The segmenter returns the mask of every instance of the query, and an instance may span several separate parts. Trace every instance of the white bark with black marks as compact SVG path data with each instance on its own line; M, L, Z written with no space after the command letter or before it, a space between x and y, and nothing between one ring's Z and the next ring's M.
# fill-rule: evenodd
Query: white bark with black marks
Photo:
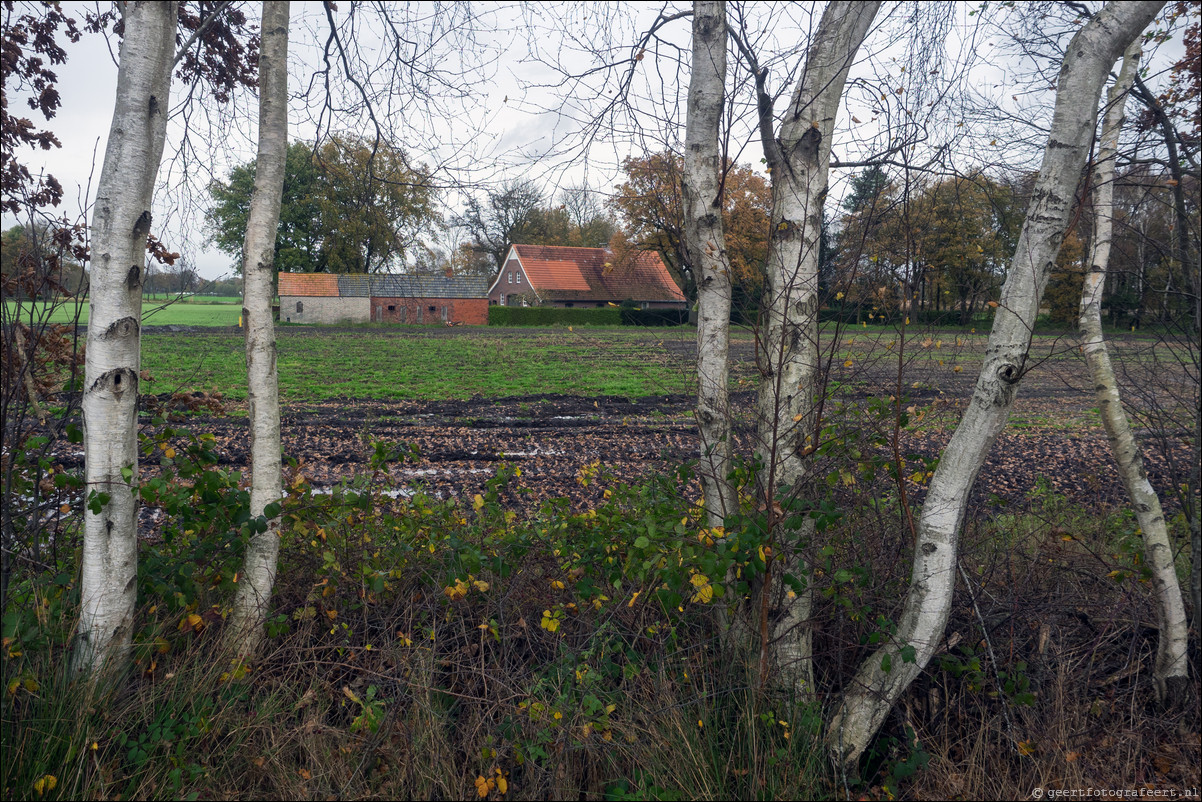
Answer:
M1075 191L1087 159L1097 119L1097 102L1110 68L1132 40L1149 24L1164 3L1160 0L1141 2L1110 2L1084 25L1070 42L1059 75L1055 109L1049 139L1023 227L1007 277L972 398L940 460L922 510L909 590L892 639L866 660L850 684L829 728L828 744L835 762L853 775L859 760L901 694L928 664L944 633L952 601L958 560L958 539L972 487L989 451L1006 423L1025 368L1038 306L1072 215Z
M1102 299L1113 236L1115 163L1125 104L1142 54L1138 38L1128 47L1118 79L1111 88L1092 177L1094 200L1094 235L1089 258L1090 267L1083 286L1079 324L1085 357L1091 373L1101 417L1124 485L1131 500L1143 536L1145 562L1152 575L1152 588L1156 596L1159 633L1159 644L1153 674L1158 701L1163 704L1182 704L1188 697L1188 622L1174 562L1174 552L1159 498L1148 480L1141 453L1124 409L1102 329Z
M729 326L731 302L731 268L726 248L723 218L722 160L719 148L719 126L725 102L726 46L727 31L725 1L694 2L692 56L682 182L685 224L685 244L689 260L697 276L698 320L698 395L697 418L700 441L700 475L709 526L722 526L726 516L736 511L737 497L728 476L731 469L731 422L728 391L729 355Z
M826 198L832 137L847 75L881 3L837 0L826 7L810 47L806 63L776 136L770 101L763 85L765 72L759 71L760 133L772 179L772 216L766 271L765 302L761 314L757 359L761 373L757 403L757 455L762 463L759 494L773 533L784 531L783 515L776 511L776 499L796 493L803 479L814 433L815 385L818 372L818 268L823 207ZM802 574L806 568L793 546L813 536L813 521L800 530L774 539L776 548L750 625L760 634L761 680L772 674L778 683L807 694L813 691L810 613L813 591L794 592L781 581L783 573Z
M251 457L251 516L263 515L266 507L282 498L281 471L281 438L276 339L271 304L274 293L274 254L280 215L287 146L287 73L289 2L269 0L263 4L262 39L259 60L260 115L255 183L249 211L243 251L244 309ZM277 568L279 548L279 516L270 519L266 530L251 536L237 584L237 592L228 635L232 648L242 659L253 655L261 641Z
M136 599L138 474L137 407L140 360L141 290L151 223L151 200L164 145L177 13L177 2L132 2L123 6L124 36L121 46L116 100L91 224L90 306L82 406L84 433L86 490L101 504L98 514L86 509L81 570L81 615L76 641L75 666L81 671L99 675L108 665L118 669L126 661L131 643Z

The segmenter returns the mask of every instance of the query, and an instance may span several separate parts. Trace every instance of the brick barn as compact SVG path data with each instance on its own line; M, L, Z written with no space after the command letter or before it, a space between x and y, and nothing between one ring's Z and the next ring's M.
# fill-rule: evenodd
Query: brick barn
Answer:
M325 324L380 322L385 323L434 325L452 324L487 325L488 279L473 277L419 276L386 274L368 275L343 275L303 273L280 273L279 278L280 322Z
M631 300L643 309L685 309L686 299L656 252L635 252L616 262L610 249L526 245L516 244L511 246L499 275L488 290L488 303L505 306L599 307Z

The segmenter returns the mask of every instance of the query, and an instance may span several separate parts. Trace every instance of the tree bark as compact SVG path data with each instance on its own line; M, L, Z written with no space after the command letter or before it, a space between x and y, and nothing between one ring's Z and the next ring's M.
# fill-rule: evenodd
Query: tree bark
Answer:
M1086 162L1097 119L1097 101L1111 65L1163 6L1162 0L1108 3L1072 38L1060 71L1053 121L1041 168L1006 281L972 399L943 455L931 483L920 518L911 581L894 637L863 664L848 688L828 730L828 745L837 764L850 775L897 699L930 661L944 632L951 605L958 562L958 539L972 486L991 446L1006 424L1024 369L1039 304L1070 219L1077 183Z
M719 125L725 102L726 45L727 29L724 0L694 2L692 58L682 182L685 227L685 245L690 262L699 273L697 285L698 319L698 396L697 419L700 438L700 472L709 527L722 527L726 516L736 511L736 493L728 477L731 467L731 423L728 390L729 356L729 328L732 284L723 223L722 161L719 146Z
M136 592L138 476L137 405L140 359L141 289L152 217L150 206L165 139L177 11L177 2L130 2L122 8L125 31L121 46L116 100L92 219L90 305L82 410L85 436L85 479L89 494L85 520L81 573L81 617L77 635L75 661L76 669L96 675L109 666L120 667L126 661L131 643Z
M797 531L784 532L784 514L777 501L798 493L816 434L814 390L818 369L818 274L823 208L827 191L831 138L848 71L881 3L837 0L826 7L807 56L807 61L776 137L770 101L763 83L764 71L757 70L761 138L772 177L771 233L766 264L767 279L757 347L760 378L757 406L757 456L761 463L758 492L773 546L754 607L760 643L762 681L773 673L778 681L808 695L813 690L810 613L813 598L809 583L798 593L781 580L788 574L799 576L805 568L798 547L813 536L813 522L809 520Z
M1115 161L1125 105L1142 53L1138 38L1127 49L1118 79L1110 91L1093 177L1095 225L1088 272L1084 282L1079 323L1085 357L1091 373L1103 423L1121 478L1130 498L1143 535L1146 565L1152 571L1152 585L1157 601L1159 644L1153 675L1158 701L1163 704L1180 704L1189 694L1187 650L1188 644L1188 624L1167 527L1158 495L1148 480L1141 453L1125 413L1102 330L1101 306L1113 235Z
M258 149L254 189L249 209L243 252L245 346L247 365L251 463L251 516L264 516L267 506L281 500L281 441L276 342L271 302L274 291L274 254L279 222L287 147L287 72L289 1L269 0L263 3L262 38L259 60L260 115ZM261 641L277 568L279 547L279 517L271 516L265 531L253 534L246 551L228 631L229 642L239 658L251 657Z

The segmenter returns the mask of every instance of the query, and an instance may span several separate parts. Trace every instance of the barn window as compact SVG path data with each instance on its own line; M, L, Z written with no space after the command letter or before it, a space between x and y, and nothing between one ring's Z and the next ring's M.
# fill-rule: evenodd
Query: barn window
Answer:
M387 309L388 309L389 312L393 312L397 310L396 309L395 305L388 305Z
M436 311L436 307L432 305L428 307L428 311L433 312L434 312Z
M568 302L564 305L568 308L573 308L574 305L573 302Z
M303 311L303 302L298 301L296 304L296 312L298 313L302 313Z

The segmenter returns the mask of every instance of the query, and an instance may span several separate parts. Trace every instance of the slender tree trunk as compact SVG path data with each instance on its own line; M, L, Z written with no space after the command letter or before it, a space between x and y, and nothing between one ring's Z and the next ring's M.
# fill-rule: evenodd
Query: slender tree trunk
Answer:
M1006 281L972 399L943 455L930 485L919 523L910 588L894 635L887 644L867 659L850 684L827 732L833 757L843 770L854 774L858 761L898 698L929 662L943 635L951 605L958 564L958 538L974 481L992 445L1004 427L1022 377L1038 307L1071 216L1075 189L1087 158L1097 118L1097 101L1110 67L1163 6L1162 0L1108 3L1072 38L1060 71L1055 111L1044 159Z
M287 70L289 7L287 0L268 0L263 4L262 41L259 59L260 117L255 183L249 211L243 251L244 310L252 474L250 515L258 517L282 498L280 414L278 392L276 339L271 307L274 282L274 253L279 223L287 147ZM278 563L279 541L279 516L271 516L266 529L252 536L237 585L237 592L229 632L230 642L239 657L250 657L261 640Z
M1138 38L1127 49L1118 79L1110 91L1093 178L1095 227L1081 302L1080 327L1086 361L1090 368L1101 415L1122 480L1130 498L1143 534L1146 563L1152 572L1152 583L1157 600L1159 647L1153 675L1158 699L1162 703L1180 703L1188 694L1188 624L1174 562L1174 553L1159 498L1147 478L1140 450L1124 410L1102 330L1101 305L1113 234L1113 189L1116 154L1125 106L1142 53Z
M729 329L732 283L723 225L722 159L719 150L719 124L725 105L726 44L727 30L724 0L694 2L692 65L689 92L682 185L685 217L685 243L690 261L701 274L697 286L698 314L698 400L697 417L700 439L700 471L709 526L722 527L726 516L736 511L735 491L728 477L731 467L731 423L728 393L729 350Z
M1192 292L1194 305L1193 314L1194 354L1202 347L1202 266L1199 261L1197 226L1190 223L1185 200L1186 177L1178 147L1178 137L1173 125L1160 102L1137 76L1135 80L1141 98L1154 115L1161 130L1168 154L1168 161L1173 180L1172 189L1176 222L1175 250ZM1191 471L1187 485L1184 506L1191 532L1191 591L1194 625L1197 632L1202 635L1202 526L1200 520L1202 513L1198 508L1197 495L1200 485L1200 466L1202 462L1202 415L1196 415L1194 423L1194 439L1191 457Z
M152 194L164 146L177 12L177 2L131 2L123 7L124 37L121 46L116 100L93 214L91 234L90 308L82 405L85 439L85 479L88 491L81 573L81 618L77 635L75 663L78 670L98 674L108 666L119 667L126 661L131 643L136 593L137 535L137 403L140 366L141 290L151 216Z
M786 575L801 576L805 571L799 548L814 535L812 519L796 531L784 531L785 510L778 504L795 499L805 477L805 467L817 433L815 414L815 384L818 372L818 284L822 218L827 189L831 137L847 74L881 3L836 0L825 8L778 136L774 136L771 104L763 83L764 71L757 71L761 138L772 177L772 211L764 306L761 313L757 359L761 375L757 404L757 454L762 464L759 493L772 541L758 599L753 598L756 630L760 635L761 682L771 673L778 681L806 694L813 691L810 613L813 593L808 582L799 592L782 581Z

